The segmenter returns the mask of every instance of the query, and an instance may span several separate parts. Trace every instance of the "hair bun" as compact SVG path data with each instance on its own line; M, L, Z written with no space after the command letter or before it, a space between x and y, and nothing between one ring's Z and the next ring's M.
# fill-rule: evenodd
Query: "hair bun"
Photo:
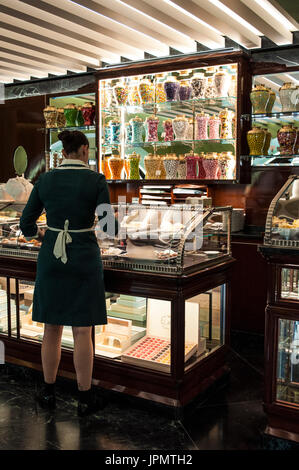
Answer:
M72 137L72 132L68 130L65 130L61 132L58 135L58 139L62 141L62 142L65 141L70 140Z

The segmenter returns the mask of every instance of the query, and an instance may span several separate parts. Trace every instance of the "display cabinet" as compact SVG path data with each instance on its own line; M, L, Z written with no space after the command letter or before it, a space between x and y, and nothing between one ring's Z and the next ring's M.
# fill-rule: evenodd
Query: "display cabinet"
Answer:
M183 205L168 207L145 207L141 205L117 205L117 210L121 228L117 238L104 236L96 220L95 228L102 254L106 289L107 325L93 327L94 355L94 371L93 378L95 385L129 394L168 405L178 410L205 392L215 382L228 373L226 362L229 340L230 294L230 280L233 261L230 252L230 225L231 207L205 208L201 206ZM43 325L32 320L32 307L37 254L38 250L14 238L23 238L17 227L17 215L14 220L6 221L7 231L1 236L0 262L0 338L5 344L7 361L40 368L40 349L43 336ZM71 327L64 327L62 339L62 357L60 373L69 377L74 377L72 354L73 343Z
M299 180L297 176L291 176L273 200L270 206L267 219L264 245L260 246L259 250L268 263L268 297L266 311L265 340L265 394L264 405L268 420L267 433L275 437L293 440L299 443L299 378L298 374L299 354L299 292L298 288L299 256L299 234L296 221L298 217L299 208L297 191Z
M246 106L242 96L247 86L247 56L239 51L225 54L200 54L177 59L158 60L102 69L97 73L99 97L99 120L100 166L108 181L114 182L125 181L136 184L142 179L143 184L162 180L201 181L206 183L235 181L239 179L239 159L241 144L241 129L239 123L241 111L245 112Z

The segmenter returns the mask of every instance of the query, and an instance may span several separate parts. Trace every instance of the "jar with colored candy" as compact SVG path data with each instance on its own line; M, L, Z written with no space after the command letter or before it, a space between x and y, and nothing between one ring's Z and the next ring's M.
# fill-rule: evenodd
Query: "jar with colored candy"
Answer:
M264 130L256 126L251 129L251 130L247 132L247 140L250 152L249 151L249 155L262 155L264 147L265 139L266 136Z
M64 113L64 109L62 108L58 108L57 110L56 123L56 127L60 128L65 127L66 123L66 121Z
M77 125L77 118L78 110L75 104L69 104L64 107L64 113L66 120L66 126L69 127L76 127Z
M160 159L157 155L151 154L149 154L144 157L144 164L146 172L145 178L148 179L159 179L161 172L161 168Z
M220 154L218 160L218 164L219 170L218 175L218 179L224 180L227 179L228 167L228 162L229 158L222 154Z
M196 179L198 174L197 164L198 162L199 156L196 154L187 154L185 155L186 163L186 178L189 179Z
M82 113L84 120L84 126L92 126L94 125L95 113L96 112L95 105L91 102L86 102L82 107Z
M187 131L189 126L189 122L185 115L178 115L174 118L172 122L175 135L175 140L185 140Z
M177 172L179 164L179 160L175 154L165 154L167 155L163 158L163 162L166 174L166 179L176 179Z
M166 179L166 172L163 161L163 157L159 155L158 154L159 164L159 169L157 173L159 179L163 180Z
M107 157L103 157L101 164L101 170L104 175L106 179L111 179L111 172L109 166L109 158Z
M149 142L157 142L158 140L158 130L159 118L153 115L146 118L145 124L146 130L146 141Z
M221 127L220 138L223 139L232 139L233 137L233 121L234 115L233 111L229 110L226 108L219 113L219 117L221 121Z
M198 179L201 179L199 180L205 179L206 174L204 168L203 163L203 159L204 161L205 156L204 152L201 152L198 157Z
M212 180L217 179L218 169L218 161L217 154L215 153L211 153L211 152L206 154L204 159L203 160L203 165L205 172L205 179L210 179Z
M186 160L185 155L180 155L179 158L179 164L177 170L177 175L178 179L186 179L186 171L187 173Z
M279 130L277 134L277 138L280 145L280 154L285 155L292 155L294 152L295 143L297 138L297 134L296 130L293 126L289 125L285 125L280 129Z
M124 159L123 159L118 155L114 155L109 158L109 166L111 174L111 179L115 180L119 180L121 179L122 171L124 167Z
M188 121L188 127L185 138L187 140L192 140L196 139L195 135L194 134L194 122L192 118L191 117Z
M185 80L181 80L183 81L180 81L180 87L178 91L178 95L180 100L182 101L185 100L189 100L191 97L192 92L192 88L190 82Z
M208 77L207 79L207 83L205 91L205 98L208 99L214 98L216 96L216 92L214 82L213 77Z
M297 95L296 91L296 87L295 83L289 82L285 82L279 90L279 95L282 107L282 112L291 112L296 110Z
M132 132L131 143L135 143L134 144L143 142L143 127L144 123L142 119L138 116L135 117L130 120L130 121Z
M126 143L131 143L132 141L132 126L130 122L125 124L125 131Z
M84 125L84 120L82 112L82 106L78 106L78 112L76 122L78 127L83 127Z
M268 89L270 94L268 102L266 106L266 113L272 113L272 111L274 104L276 100L276 93L272 90L269 87Z
M264 129L265 137L264 145L262 154L265 156L268 156L268 152L270 147L272 137L271 132L266 129Z
M100 87L101 93L100 97L101 101L101 106L103 109L108 108L111 106L112 102L112 90L110 86L105 82L107 81L102 81L101 84L101 89Z
M129 160L127 156L124 160L124 168L127 180L128 179L129 179L130 170L129 165Z
M104 144L108 145L109 144L110 146L110 141L111 129L109 125L105 125L104 128L104 133L103 131L104 139Z
M128 156L129 168L129 179L135 180L139 180L140 178L139 171L140 155L133 152L132 154Z
M125 83L121 82L118 82L117 84L113 86L113 94L116 101L117 105L121 106L125 106L127 103L129 92L128 87Z
M170 119L166 119L168 120L163 121L163 126L165 135L164 140L167 141L173 141L174 139L174 133L173 129L172 120Z
M209 116L203 112L200 113L196 115L197 133L197 139L200 140L204 140L208 139L208 126Z
M131 106L137 106L141 104L141 100L140 98L138 85L138 81L134 81L130 86L129 90L128 101Z
M215 97L227 97L231 82L231 77L224 68L220 67L219 66L219 70L214 74L214 79Z
M192 93L192 97L196 99L203 99L205 96L205 92L207 84L207 80L204 74L202 73L196 73L191 80Z
M165 75L164 73L160 73L156 75L155 95L155 99L156 103L161 103L166 102L166 94L164 88L164 81Z
M52 128L56 127L57 112L57 108L53 106L47 106L43 111L44 119L45 117L46 128Z
M256 85L252 90L250 94L250 98L252 105L252 110L253 114L261 114L266 113L266 110L268 102L270 97L270 93L268 89L263 85Z
M169 101L174 101L178 99L178 91L180 87L180 85L176 78L173 76L168 76L164 83L164 88L166 95L166 100Z
M120 119L113 119L109 121L110 133L110 144L114 145L116 144L120 144L121 130L121 124L119 120Z
M140 98L142 103L150 103L154 102L155 98L155 87L153 83L148 79L144 79L140 81L139 86L139 92Z
M208 121L209 131L209 139L219 139L220 137L220 129L221 121L219 117L215 115L214 115L210 117Z

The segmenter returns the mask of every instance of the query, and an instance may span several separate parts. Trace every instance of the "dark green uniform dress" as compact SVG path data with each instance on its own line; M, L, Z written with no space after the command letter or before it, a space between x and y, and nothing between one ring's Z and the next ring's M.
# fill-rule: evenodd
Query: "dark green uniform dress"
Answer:
M47 218L47 225L55 230L47 230L38 256L36 280L33 303L33 320L40 322L57 325L86 326L103 324L107 323L103 271L99 248L94 231L72 232L72 230L90 229L94 223L96 207L102 204L106 204L106 216L110 217L110 225L106 223L103 228L104 231L111 230L111 219L113 223L113 231L117 232L117 221L114 217L110 202L107 184L103 175L90 170L82 161L65 159L61 165L56 169L41 175L33 189L20 221L20 227L25 237L32 237L37 235L37 228L36 221L45 207ZM59 235L58 245L65 241L66 256L56 257L53 252ZM68 226L70 232L61 232Z

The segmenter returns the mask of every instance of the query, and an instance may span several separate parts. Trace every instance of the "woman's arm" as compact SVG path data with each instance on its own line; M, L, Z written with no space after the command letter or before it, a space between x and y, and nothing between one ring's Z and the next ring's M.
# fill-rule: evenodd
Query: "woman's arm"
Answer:
M36 221L41 214L43 210L43 204L39 196L39 180L33 188L27 203L23 211L20 221L20 228L24 236L32 238L37 237L41 234L36 223Z

